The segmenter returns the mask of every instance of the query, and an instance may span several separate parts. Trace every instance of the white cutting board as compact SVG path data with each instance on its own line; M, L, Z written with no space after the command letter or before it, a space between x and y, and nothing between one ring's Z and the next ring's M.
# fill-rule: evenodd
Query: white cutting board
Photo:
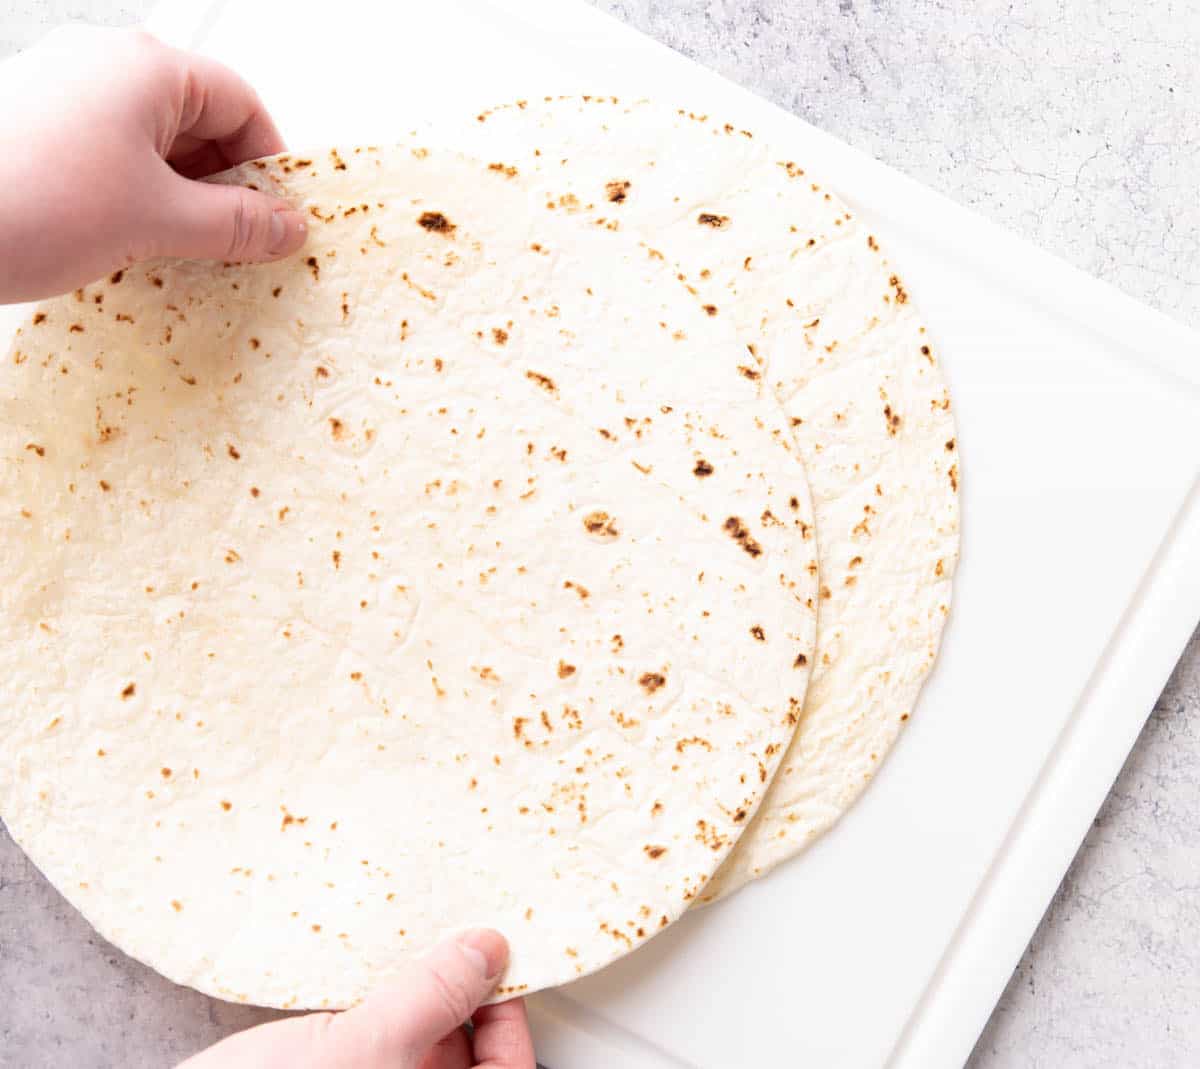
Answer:
M963 480L963 552L953 611L941 659L906 733L865 797L839 826L805 855L733 898L679 922L636 954L599 974L532 1000L540 1060L553 1069L680 1066L948 1067L962 1064L1200 613L1200 338L576 0L438 0L428 3L167 0L150 21L160 36L225 60L256 84L294 149L397 139L417 120L445 116L448 130L481 107L520 97L572 91L654 96L744 124L835 186L877 226L928 320L956 399Z

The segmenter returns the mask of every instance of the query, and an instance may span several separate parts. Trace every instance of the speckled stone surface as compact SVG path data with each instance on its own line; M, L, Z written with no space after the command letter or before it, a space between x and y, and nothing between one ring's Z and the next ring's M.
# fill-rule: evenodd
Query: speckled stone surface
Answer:
M1200 328L1200 85L1194 59L1200 47L1200 7L1189 0L751 0L597 0L599 7L1175 317ZM970 1069L1112 1067L1159 1069L1200 1065L1200 633L1194 636L971 1057ZM166 1066L229 1032L270 1017L264 1012L220 1003L168 983L107 945L49 888L0 830L0 1068ZM153 6L148 0L0 0L0 57L14 52L69 17L128 25Z

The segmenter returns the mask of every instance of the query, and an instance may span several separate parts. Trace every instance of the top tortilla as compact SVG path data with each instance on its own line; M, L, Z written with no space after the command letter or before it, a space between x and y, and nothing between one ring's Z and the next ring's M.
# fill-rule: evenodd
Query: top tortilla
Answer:
M105 937L175 980L223 998L288 1007L345 1007L440 937L468 925L493 925L509 935L513 955L497 999L564 981L613 961L670 923L693 901L755 811L798 720L814 650L816 585L812 515L801 463L760 376L726 319L706 314L656 259L618 233L582 231L508 170L444 152L367 149L261 161L226 178L274 189L311 211L311 241L295 259L262 267L166 262L138 266L40 308L24 326L0 374L0 679L0 811L17 842Z
M607 97L549 98L483 111L459 129L437 132L480 155L517 168L586 228L603 218L640 238L674 264L700 300L755 348L805 461L816 509L821 583L817 664L800 728L754 822L702 897L707 900L727 894L797 853L835 823L870 781L912 710L936 656L948 613L959 542L959 455L949 393L919 311L872 229L788 153L717 117Z

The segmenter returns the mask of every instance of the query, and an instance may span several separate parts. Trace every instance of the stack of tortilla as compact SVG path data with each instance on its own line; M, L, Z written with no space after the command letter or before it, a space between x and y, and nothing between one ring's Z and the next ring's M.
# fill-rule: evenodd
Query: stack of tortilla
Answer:
M384 149L363 146L257 160L220 178L288 196L310 214L310 242L297 257L265 267L171 261L137 265L39 308L20 330L0 374L0 679L0 817L40 868L105 937L175 980L225 998L286 1007L348 1006L438 939L470 925L497 926L514 951L497 999L565 982L632 951L692 906L729 892L798 852L852 804L911 714L945 625L958 541L958 467L953 416L934 345L877 235L792 159L731 124L651 104L587 98L522 102L473 116L458 130Z

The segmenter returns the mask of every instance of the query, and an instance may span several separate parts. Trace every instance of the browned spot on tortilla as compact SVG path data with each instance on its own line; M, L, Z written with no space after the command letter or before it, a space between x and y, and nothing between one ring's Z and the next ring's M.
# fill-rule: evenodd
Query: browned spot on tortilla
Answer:
M895 436L902 421L901 416L893 411L889 403L884 408L885 419L889 436Z
M123 700L127 700L136 694L136 683L130 682L125 686L121 692L121 697Z
M632 184L630 180L614 180L608 182L605 187L607 201L614 203L621 203L625 201L629 190Z
M724 523L724 528L736 542L738 542L746 553L753 557L759 557L762 552L762 547L752 536L749 530L740 518L731 516Z
M551 378L538 372L531 370L527 370L524 377L533 382L547 392L551 394L557 394L557 386Z
M227 812L232 809L232 803L226 800L222 800L220 804L223 810Z
M45 449L43 446L33 443L28 443L25 447L26 451L34 451L38 457L45 457Z
M237 449L232 443L227 443L227 449L228 455L235 460L240 460L241 456L240 452Z
M711 753L712 746L709 741L698 736L693 736L678 740L675 747L678 753L683 753L689 746L698 746Z
M319 264L315 256L310 256L305 261L313 276L314 280L319 280L320 274Z
M704 459L699 459L696 464L693 470L693 474L698 477L703 478L712 475L714 471L713 465Z
M336 440L340 441L344 438L346 433L344 423L339 419L335 417L329 419L329 423L332 437Z
M734 823L739 823L746 819L747 813L745 809L739 808L733 815L732 819Z
M339 569L341 560L341 551L334 549L331 554L331 558L335 569Z
M518 169L514 166L508 165L498 162L493 162L488 165L488 170L504 174L507 177L515 177L518 173Z
M509 337L508 333L504 328L492 328L492 332L491 330L493 341L498 345L505 345Z
M806 666L808 662L808 657L804 654L800 652L795 659L793 665L794 668L800 668Z
M124 270L117 270L109 278L110 283L114 285L121 283L124 277Z
M936 563L935 568L935 575L941 577L944 573L944 565L943 560L939 559Z
M667 852L667 847L659 845L647 845L643 847L646 854L652 859L657 859Z
M738 370L741 375L749 380L754 381L759 380L761 376L759 371L746 365L738 365Z
M178 900L171 900L171 905L173 909L177 912L182 911L183 907L182 903Z
M330 157L333 162L335 170L343 171L347 169L347 165L335 148L330 151Z
M953 452L956 447L956 443L954 439L949 439L945 444L945 450L948 452Z
M590 596L589 590L580 584L570 580L566 580L563 585L564 589L574 589L581 600L586 599Z
M702 306L707 315L711 317L718 315L718 310L716 306L711 304L706 304Z
M638 680L639 684L647 694L653 694L666 684L666 678L664 674L656 672L646 672L641 675Z
M35 326L41 325L47 321L47 314L40 312L36 312L32 318L32 324Z
M575 666L560 660L558 663L557 674L560 679L568 678L575 674L577 670Z
M758 641L765 641L765 632L761 625L755 625L750 628L750 634Z
M956 464L949 469L948 476L953 490L958 491L958 470Z
M714 229L724 229L728 227L731 219L727 216L706 212L702 212L697 217L697 224L708 226Z
M455 231L456 227L443 213L426 211L419 216L417 221L420 226L429 232L449 235Z
M83 333L84 329L83 325L79 323L73 323L68 328L70 333Z
M585 528L588 532L601 538L610 540L619 537L620 533L613 519L606 511L596 510L584 517L583 522Z

